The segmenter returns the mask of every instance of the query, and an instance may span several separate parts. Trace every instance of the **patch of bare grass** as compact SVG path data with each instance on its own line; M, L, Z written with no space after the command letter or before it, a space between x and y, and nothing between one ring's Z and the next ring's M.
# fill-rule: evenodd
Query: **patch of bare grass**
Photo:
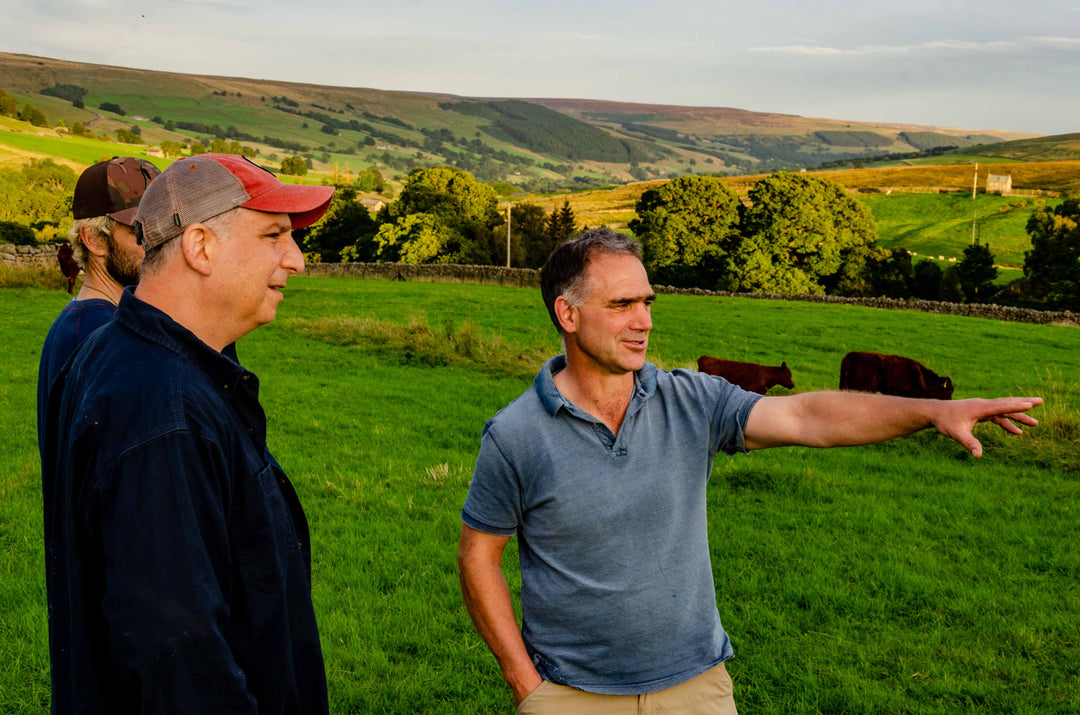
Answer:
M0 264L0 288L39 288L51 290L67 290L67 280L54 265L44 266L12 266L5 264Z
M1044 404L1030 413L1040 421L1037 427L1024 427L1024 435L1018 439L1003 432L995 426L983 425L978 428L977 436L986 445L1005 446L1019 458L1045 468L1054 469L1074 474L1080 473L1080 385L1065 378L1062 372L1047 368L1046 373L1033 394L1044 398Z
M425 315L412 315L406 323L345 316L316 319L293 318L282 322L282 327L331 344L370 350L392 355L405 364L415 364L439 367L466 364L489 372L514 376L533 376L547 357L542 349L522 346L507 341L499 335L484 335L472 320L466 319L459 323L447 318L433 328Z

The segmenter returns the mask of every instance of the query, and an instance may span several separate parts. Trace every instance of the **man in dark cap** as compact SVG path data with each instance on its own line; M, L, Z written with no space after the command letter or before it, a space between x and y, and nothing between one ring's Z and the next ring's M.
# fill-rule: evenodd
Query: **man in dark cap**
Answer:
M221 350L274 316L288 278L305 267L291 230L314 223L327 211L333 188L283 184L269 172L240 156L205 154L176 161L144 192L136 221L146 253L138 288L123 291L114 320L90 336L57 378L47 412L43 486L53 712L324 713L328 710L325 674L311 596L308 525L294 489L267 447L265 416L258 399L259 379Z
M132 157L114 157L93 165L81 174L76 184L73 201L74 222L69 233L71 256L85 273L83 285L74 299L67 303L51 327L42 348L38 379L38 434L40 447L42 436L42 425L52 381L74 351L92 331L111 320L124 287L137 283L143 255L132 228L139 201L146 188L161 171L150 162Z

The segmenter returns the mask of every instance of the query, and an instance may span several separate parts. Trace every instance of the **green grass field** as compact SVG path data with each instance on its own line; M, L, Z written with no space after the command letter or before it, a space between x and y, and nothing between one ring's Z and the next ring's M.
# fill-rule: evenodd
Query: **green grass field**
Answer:
M842 450L785 449L719 459L709 488L710 536L719 611L738 655L729 665L741 711L751 713L1076 713L1080 707L1080 553L1076 513L1080 488L1080 335L1077 329L822 304L663 295L655 302L652 359L669 368L690 366L701 353L791 366L797 391L836 387L840 357L850 349L904 353L953 378L960 397L1018 394L1044 394L1048 403L1036 412L1042 423L1017 440L979 426L987 453L978 461L938 434L924 433L884 445ZM238 347L242 360L260 376L272 448L296 485L312 526L315 597L334 713L510 713L513 707L494 660L473 630L459 596L455 562L459 515L484 421L531 384L531 375L559 345L535 289L301 277L291 280L276 322L244 338ZM36 288L0 288L0 358L6 367L0 397L0 574L0 713L46 713L48 685L40 485L33 416L39 344L67 294ZM516 590L516 556L509 550L505 569Z
M989 246L998 264L1022 269L1025 252L1031 248L1031 241L1026 230L1027 221L1038 206L1053 208L1061 199L1038 199L980 194L973 201L970 194L898 194L889 195L878 194L860 195L858 199L869 206L874 216L879 245L888 248L901 246L924 257L939 257L962 259L964 248L971 244L974 218L976 240Z

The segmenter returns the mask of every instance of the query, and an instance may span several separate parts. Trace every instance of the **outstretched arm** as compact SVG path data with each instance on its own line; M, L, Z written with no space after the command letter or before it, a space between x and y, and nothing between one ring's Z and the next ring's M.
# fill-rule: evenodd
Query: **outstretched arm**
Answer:
M795 395L763 398L752 408L744 433L747 449L756 449L794 445L817 447L849 446L876 443L932 427L959 443L975 457L981 457L983 447L971 432L977 422L992 421L1011 434L1021 434L1022 430L1016 423L1032 426L1039 422L1025 412L1043 403L1040 397L956 400L915 399L856 392L809 392Z
M502 555L509 538L484 533L463 525L459 545L458 562L461 587L467 609L478 631L495 656L518 704L543 681L527 653L514 613L508 585L502 571Z

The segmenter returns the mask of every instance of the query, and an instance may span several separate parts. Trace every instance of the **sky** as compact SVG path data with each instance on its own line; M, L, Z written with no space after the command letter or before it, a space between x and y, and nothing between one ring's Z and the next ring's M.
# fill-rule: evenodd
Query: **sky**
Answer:
M376 3L349 0L0 0L0 51L135 68L478 97L576 98L690 106L724 107L844 120L1057 134L1080 131L1080 0L987 1L761 0L593 0L524 2L517 0L386 0Z

